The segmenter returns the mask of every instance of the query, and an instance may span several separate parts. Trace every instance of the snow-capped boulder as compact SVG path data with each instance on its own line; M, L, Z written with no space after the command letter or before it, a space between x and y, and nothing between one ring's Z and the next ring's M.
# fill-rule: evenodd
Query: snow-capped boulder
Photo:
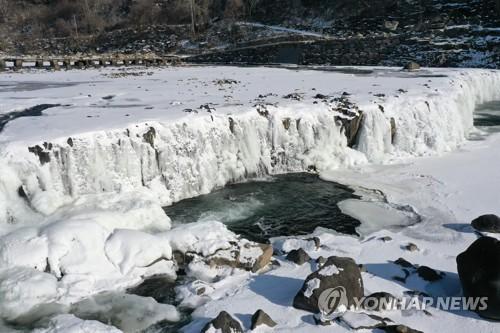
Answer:
M465 297L487 297L487 309L477 311L479 315L491 319L500 320L500 241L494 238L488 237L481 237L474 242L466 251L457 256L457 268Z
M252 242L244 239L240 239L236 234L228 230L226 226L219 222L203 222L184 225L181 227L173 229L163 235L164 239L169 242L174 252L174 256L180 266L183 264L188 266L192 269L204 264L212 268L224 266L256 272L268 265L273 254L273 249L271 245Z
M316 313L320 312L319 301L320 303L320 296L329 296L322 293L337 290L343 295L339 295L340 302L337 305L337 309L346 309L355 304L354 299L356 298L361 299L364 295L364 288L360 270L357 264L352 258L331 256L321 268L307 277L301 289L294 298L293 307Z
M500 219L497 215L491 214L487 214L478 217L471 222L472 227L477 230L482 232L499 233L500 233Z
M204 328L202 329L202 333L210 333L214 332L229 333L242 333L243 331L241 324L228 313L225 311L221 311L217 317L210 322L206 324Z

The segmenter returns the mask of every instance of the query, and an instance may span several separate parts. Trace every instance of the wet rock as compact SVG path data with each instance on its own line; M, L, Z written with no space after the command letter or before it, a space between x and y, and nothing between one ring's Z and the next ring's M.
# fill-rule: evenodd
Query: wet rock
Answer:
M297 249L299 250L293 250L287 254L286 259L295 263L299 265L302 265L307 262L311 259L309 255L301 248Z
M294 298L293 305L295 308L304 310L315 313L319 313L319 299L323 292L335 292L336 289L341 297L336 305L348 307L355 304L354 299L364 297L364 289L360 269L356 263L352 258L331 256L323 267L309 275L306 279L301 289Z
M274 327L278 324L267 314L262 310L260 309L254 313L251 320L251 329L253 330L257 328L258 326L263 325L270 327Z
M166 304L170 304L174 303L176 299L175 286L175 281L168 277L164 276L157 276L145 279L142 283L134 287L127 289L127 293L136 295L144 297L151 297L160 303Z
M488 215L484 215L480 216L472 221L471 224L473 228L479 231L484 232L496 233L500 233L500 219L497 215L491 214L486 214Z
M206 324L204 328L202 329L202 333L208 332L212 329L219 330L223 333L242 333L243 331L241 324L232 317L225 311L221 311L217 317L210 322Z
M476 311L480 316L496 320L500 320L500 241L491 237L481 237L474 242L466 251L457 256L457 269L465 297L487 297L487 309Z
M438 272L431 268L426 266L419 266L417 270L417 274L423 279L426 281L431 282L437 281L442 279L442 277Z

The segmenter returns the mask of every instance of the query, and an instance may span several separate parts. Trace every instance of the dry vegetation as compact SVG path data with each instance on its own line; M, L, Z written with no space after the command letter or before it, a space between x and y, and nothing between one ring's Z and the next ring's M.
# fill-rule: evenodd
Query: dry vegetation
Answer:
M0 33L19 33L33 38L44 37L76 37L95 34L104 31L118 28L157 24L191 24L195 30L201 30L213 20L224 18L240 18L250 15L260 0L0 0Z

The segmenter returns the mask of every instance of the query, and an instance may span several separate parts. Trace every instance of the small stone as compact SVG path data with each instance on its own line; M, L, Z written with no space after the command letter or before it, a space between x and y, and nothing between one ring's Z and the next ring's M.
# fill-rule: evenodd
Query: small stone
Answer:
M253 330L257 328L257 327L261 325L265 325L269 327L274 327L278 324L267 314L262 310L260 309L254 313L252 317L251 324L251 329Z
M242 333L243 331L241 324L232 317L225 311L221 311L217 317L210 322L206 324L204 328L202 329L202 333L207 332L213 327L217 330L219 330L223 333Z
M301 248L297 249L299 250L292 250L286 257L286 259L295 263L299 265L302 265L307 262L311 259L309 255Z
M426 281L433 282L442 279L442 276L435 270L429 267L425 266L419 266L417 270L417 274L423 279Z
M408 261L403 258L398 258L394 263L402 267L407 268L414 268L415 266Z
M424 333L421 331L416 330L404 325L389 325L384 327L380 327L378 328L388 333Z
M317 263L319 267L321 267L326 263L327 259L322 256L321 256L316 259L316 263Z
M410 243L405 246L405 249L411 252L415 252L420 250L419 249L417 245L413 243Z
M383 236L385 237L381 237L378 239L384 242L388 242L392 240L393 239L389 236Z

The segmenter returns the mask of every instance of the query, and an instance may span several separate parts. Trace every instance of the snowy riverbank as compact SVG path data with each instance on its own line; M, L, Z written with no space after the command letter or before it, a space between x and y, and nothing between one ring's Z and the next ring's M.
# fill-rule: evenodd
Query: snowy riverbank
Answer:
M475 104L500 98L500 71L439 69L411 73L382 68L363 74L266 68L192 67L155 70L141 69L9 74L0 75L0 116L10 114L0 134L0 290L2 319L23 324L58 313L71 313L86 319L104 318L102 313L88 314L88 297L102 291L121 291L140 282L146 275L165 274L174 279L181 263L174 253L194 256L185 270L194 280L177 291L185 306L197 307L190 330L195 331L222 309L241 315L244 325L248 326L249 299L272 315L281 330L311 330L311 319L288 304L314 265L297 267L277 257L282 266L262 275L255 275L256 263L266 256L267 248L240 240L219 223L172 227L161 207L249 177L288 172L319 171L323 178L354 186L365 196L365 202L344 202L340 207L363 221L378 216L380 220L393 218L397 212L383 210L370 202L370 194L360 188L381 190L392 204L411 205L424 218L420 224L399 232L383 230L363 239L317 232L324 247L311 250L310 256L344 255L368 266L363 278L367 290L400 293L407 288L422 289L429 287L417 279L408 287L387 280L386 262L404 254L403 244L412 240L421 250L406 259L420 265L431 259L433 268L450 273L434 293L454 295L460 292L453 257L474 240L474 233L451 227L478 214L495 211L494 181L485 177L483 165L496 165L494 146L498 136L473 145L474 151L440 158L425 158L413 165L376 167L424 156L442 155L463 145L472 126ZM137 319L147 323L180 319L175 307L133 299L99 296L105 313L118 312L129 304L138 304ZM457 331L457 327L486 328L490 323L459 314L454 327L434 326L457 315L440 311L431 319L399 313L390 318L418 329L439 327L444 331ZM43 104L52 104L40 116L16 118L16 112ZM467 183L446 173L456 163L467 168ZM49 325L82 325L74 318L64 315ZM382 243L376 236L390 235L393 241ZM235 250L241 257L235 265L232 254Z

